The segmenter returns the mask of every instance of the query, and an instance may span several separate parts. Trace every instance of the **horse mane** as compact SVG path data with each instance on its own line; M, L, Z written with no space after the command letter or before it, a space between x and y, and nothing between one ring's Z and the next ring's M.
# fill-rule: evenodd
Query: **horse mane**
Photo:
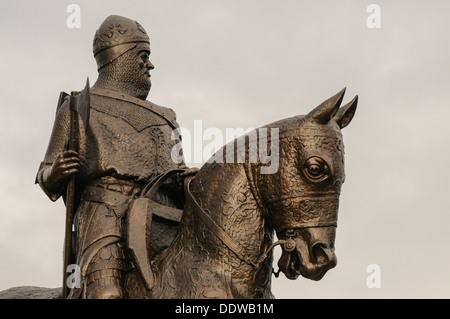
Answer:
M292 130L294 128L301 126L305 121L307 117L304 115L298 115L279 120L263 126L260 128L277 128L280 130L280 134L282 134Z

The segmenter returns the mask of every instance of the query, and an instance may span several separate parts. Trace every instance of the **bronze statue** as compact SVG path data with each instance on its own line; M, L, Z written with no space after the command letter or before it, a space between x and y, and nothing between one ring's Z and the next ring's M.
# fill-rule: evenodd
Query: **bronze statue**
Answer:
M133 268L125 243L126 225L125 216L130 201L152 180L166 171L179 167L171 159L170 152L175 142L171 138L172 131L178 127L173 110L145 101L151 87L150 72L154 67L149 60L150 50L149 37L143 27L135 21L119 16L109 16L100 26L94 37L93 50L99 73L98 79L90 90L88 85L81 93L73 93L70 97L62 94L59 102L54 126L46 154L37 174L37 182L53 202L63 195L67 206L70 195L66 190L67 180L76 175L74 198L75 212L73 219L74 230L72 247L66 247L66 253L71 250L74 255L67 254L65 265L76 263L82 268L83 289L72 289L70 297L97 298L126 298L123 288L125 274ZM175 208L182 208L181 179L175 175L158 193L158 203ZM70 125L77 125L77 151L67 148ZM78 122L70 118L76 100L89 116L78 114ZM70 240L72 224L69 219L68 236ZM185 172L184 177L191 173Z
M35 179L52 201L63 196L67 209L65 264L77 264L81 269L82 286L61 292L48 289L14 290L2 294L20 298L20 293L28 293L38 298L271 298L271 276L281 271L291 280L300 276L319 281L336 263L334 246L340 191L345 178L344 167L344 149L341 130L349 124L355 114L358 97L341 107L345 89L324 102L307 114L280 120L251 132L258 140L256 154L264 147L277 163L275 172L262 173L268 166L267 158L256 156L248 134L232 141L219 152L233 150L236 155L240 145L245 145L242 161L208 161L200 170L188 168L171 157L177 142L170 137L178 127L173 110L146 101L151 85L150 72L154 67L149 60L150 50L148 34L138 22L119 16L110 16L101 25L94 38L94 51L99 73L98 81L90 89L88 81L84 90L60 95L55 122L46 154ZM274 273L272 249L281 244L282 254L278 263L279 271ZM261 134L270 130L270 136ZM275 232L279 240L274 243Z

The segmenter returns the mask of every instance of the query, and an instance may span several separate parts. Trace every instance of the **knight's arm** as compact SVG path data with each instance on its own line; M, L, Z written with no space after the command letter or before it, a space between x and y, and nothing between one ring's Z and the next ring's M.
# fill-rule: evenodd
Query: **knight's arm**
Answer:
M57 187L50 188L45 182L47 179L53 165L58 157L65 149L68 140L70 121L70 112L68 99L66 99L57 112L47 150L44 159L41 163L37 173L35 183L38 183L47 196L53 201L55 201L64 193L65 185L61 185Z

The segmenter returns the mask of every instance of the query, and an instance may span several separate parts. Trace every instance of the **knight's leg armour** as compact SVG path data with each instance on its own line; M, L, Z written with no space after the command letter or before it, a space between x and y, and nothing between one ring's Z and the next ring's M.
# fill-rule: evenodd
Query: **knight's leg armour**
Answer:
M124 249L125 249L121 243L115 243L102 248L93 259L89 265L86 277L86 297L89 299L120 299L127 298L124 289L124 276L126 272L130 267L129 261L125 258Z
M122 271L113 269L109 269L105 270L102 270L91 273L87 278L87 299L121 299L126 298L122 287L123 285L123 276Z

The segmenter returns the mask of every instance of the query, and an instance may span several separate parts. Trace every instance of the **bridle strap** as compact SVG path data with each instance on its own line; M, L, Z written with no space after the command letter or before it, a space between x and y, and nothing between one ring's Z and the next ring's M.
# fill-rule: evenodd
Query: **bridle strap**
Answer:
M244 163L244 165L243 165L246 176L249 186L251 192L255 200L258 207L261 211L264 214L268 215L267 209L263 203L263 202L259 193L255 185L256 183L255 179L253 175L252 168L250 163Z

